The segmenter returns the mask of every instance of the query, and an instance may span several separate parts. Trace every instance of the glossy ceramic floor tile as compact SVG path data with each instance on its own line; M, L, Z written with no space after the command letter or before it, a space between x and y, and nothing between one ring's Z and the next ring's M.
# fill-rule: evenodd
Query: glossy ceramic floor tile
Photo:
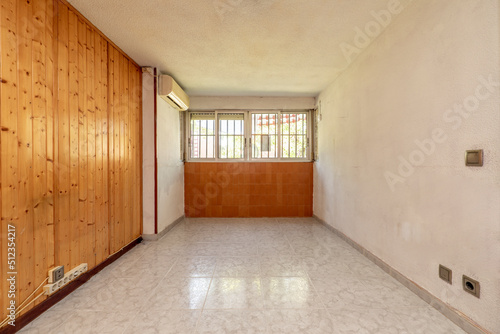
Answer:
M261 279L262 285L262 289L266 308L275 309L298 309L321 308L325 308L310 280L306 277L266 277Z
M252 333L267 333L268 315L267 313L261 310L205 310L203 313L198 325L198 329L197 333L216 334L224 333L229 334Z
M139 333L144 334L190 334L195 332L197 323L201 314L201 310L168 310L147 308L147 309L138 313L123 334L135 334Z
M217 264L214 276L217 277L259 277L261 273L260 270L260 262L258 257L248 257L245 256L241 257L218 257Z
M268 333L277 334L330 334L334 332L335 325L327 311L323 309L308 309L306 310L272 310L268 315L270 320L267 334Z
M223 278L213 278L212 281L205 305L206 309L263 309L262 287L260 278L229 278L225 277Z
M288 334L359 333L457 334L463 331L315 220L304 218L265 218L261 219L186 219L158 241L142 242L23 329L20 333L46 334L101 333L127 334L172 333L180 334L195 333L284 333Z
M172 267L166 276L170 277L212 277L216 266L217 261L217 257L197 256L193 256L189 257L180 257Z

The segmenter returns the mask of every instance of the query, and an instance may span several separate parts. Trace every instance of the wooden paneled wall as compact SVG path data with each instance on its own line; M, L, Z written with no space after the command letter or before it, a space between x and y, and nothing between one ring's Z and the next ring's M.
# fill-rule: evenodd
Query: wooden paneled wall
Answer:
M8 300L7 288L7 225L15 225L16 239L17 305L22 302L46 279L48 268L63 264L67 271L82 263L88 263L90 269L141 235L141 145L141 132L142 78L140 68L67 3L60 0L2 0L0 10L1 33L0 142L1 153L0 157L1 271L0 293L1 299L1 319L5 319Z

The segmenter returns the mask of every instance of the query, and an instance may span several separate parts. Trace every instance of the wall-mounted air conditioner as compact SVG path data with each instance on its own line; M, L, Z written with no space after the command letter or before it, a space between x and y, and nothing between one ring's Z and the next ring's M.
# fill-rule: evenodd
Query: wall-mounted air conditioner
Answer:
M184 111L189 108L189 97L175 81L171 76L167 75L159 75L159 83L158 94L173 107L179 110Z

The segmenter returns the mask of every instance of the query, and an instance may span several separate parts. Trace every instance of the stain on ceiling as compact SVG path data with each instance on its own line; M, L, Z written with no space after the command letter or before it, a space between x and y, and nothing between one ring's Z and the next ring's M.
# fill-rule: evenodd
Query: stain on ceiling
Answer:
M390 2L398 4L398 0L187 0L70 0L68 1L117 45L140 65L157 67L163 73L172 75L191 96L315 96L337 77L365 47L350 50L349 46L356 47L355 38L371 24L374 32L378 21L381 32L383 15L376 19L377 13L390 13L389 23L397 16L389 11ZM373 33L373 38L367 35L369 40L374 40L378 34ZM400 8L407 1L401 0Z

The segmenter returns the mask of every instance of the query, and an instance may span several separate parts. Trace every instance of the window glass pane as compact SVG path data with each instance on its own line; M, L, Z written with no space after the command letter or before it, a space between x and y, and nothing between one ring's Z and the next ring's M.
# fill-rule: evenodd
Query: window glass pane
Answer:
M215 134L214 130L215 126L215 113L190 113L190 127L191 131L190 136L191 143L190 150L190 158L196 159L199 158L215 158L214 152L215 150Z
M269 133L272 134L276 134L276 126L277 116L276 114L272 114L271 116L270 114L269 129Z
M222 113L218 114L219 126L219 158L224 159L244 159L244 113Z
M296 136L290 136L290 158L296 158Z
M277 117L277 113L252 113L252 159L273 158L277 158L277 128L276 123Z
M281 124L281 158L307 158L307 113L282 113L280 118Z
M298 115L297 116L297 134L305 134L304 131L303 127L304 121L303 116L304 115L300 114Z
M307 128L308 114L304 112L248 112L251 122L250 133L245 133L244 112L226 112L217 114L213 112L194 112L190 114L189 134L190 144L189 150L191 159L216 159L216 145L218 145L218 159L245 159L245 138L250 139L250 159L274 159L278 158L303 159L307 158ZM216 133L216 122L218 122L218 133Z
M227 136L220 136L219 139L219 158L225 158L229 157L227 155L228 152L227 147Z

